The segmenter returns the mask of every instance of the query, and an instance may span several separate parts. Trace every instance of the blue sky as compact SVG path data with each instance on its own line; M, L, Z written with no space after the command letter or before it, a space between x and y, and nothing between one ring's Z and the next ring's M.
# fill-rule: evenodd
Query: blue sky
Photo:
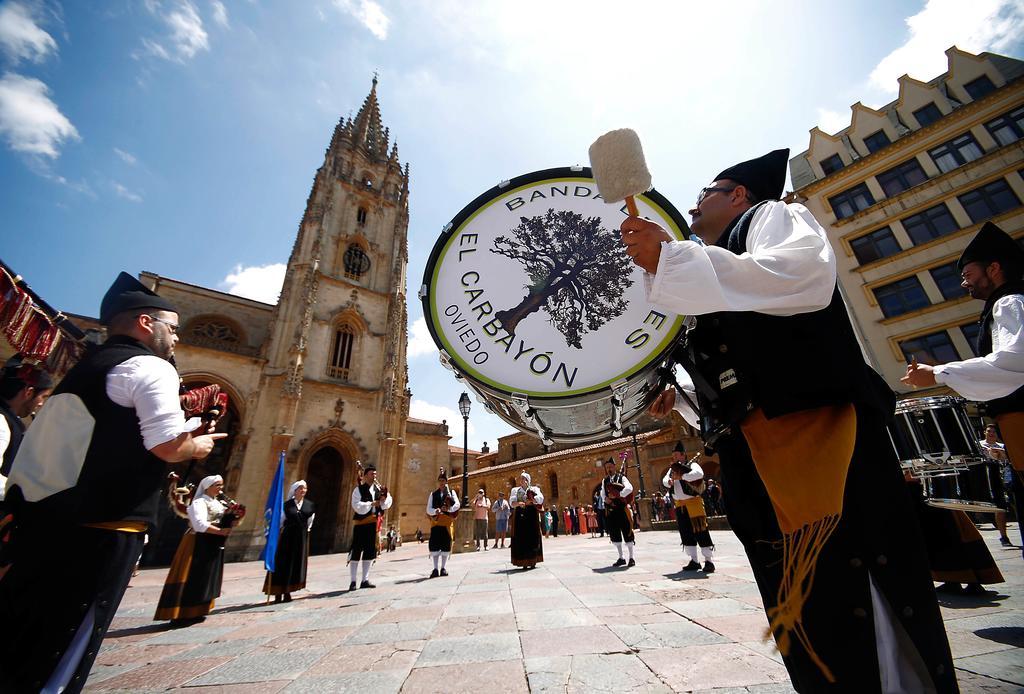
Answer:
M684 211L713 174L733 162L783 146L802 152L814 124L832 132L848 124L852 102L878 106L893 99L899 74L929 79L945 70L945 47L1021 56L1024 8L1022 0L728 3L640 2L430 2L214 0L109 0L101 3L5 0L0 1L0 254L53 306L95 316L102 293L118 271L149 271L197 284L254 296L275 295L314 176L337 119L358 109L377 70L382 115L412 172L409 285L417 287L437 233L463 206L501 179L548 167L586 163L589 142L610 128L633 127L642 139L656 187ZM410 291L410 371L414 416L454 421L460 386L439 365ZM472 448L510 430L476 404L469 433Z

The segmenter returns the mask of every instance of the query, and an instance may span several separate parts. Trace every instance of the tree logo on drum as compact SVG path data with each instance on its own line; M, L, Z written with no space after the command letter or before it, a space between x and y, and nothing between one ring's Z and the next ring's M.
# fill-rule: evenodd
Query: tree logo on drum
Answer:
M617 234L601 228L601 217L587 217L571 211L550 209L543 215L520 218L520 224L510 230L509 235L496 238L492 252L522 263L531 283L524 286L528 293L516 307L494 313L505 331L513 335L520 322L543 307L550 317L550 322L564 337L568 345L580 349L583 336L624 313L628 305L623 296L633 283L631 265Z

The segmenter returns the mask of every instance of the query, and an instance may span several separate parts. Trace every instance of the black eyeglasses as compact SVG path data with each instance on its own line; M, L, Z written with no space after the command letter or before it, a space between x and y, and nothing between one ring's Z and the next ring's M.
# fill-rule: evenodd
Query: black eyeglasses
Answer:
M177 334L179 328L179 324L175 323L153 316L149 314L143 314L151 318L152 321L156 322L161 323L167 326L169 331L173 334Z
M699 206L708 194L715 192L730 192L739 186L734 186L730 188L720 187L703 187L697 196L696 205Z

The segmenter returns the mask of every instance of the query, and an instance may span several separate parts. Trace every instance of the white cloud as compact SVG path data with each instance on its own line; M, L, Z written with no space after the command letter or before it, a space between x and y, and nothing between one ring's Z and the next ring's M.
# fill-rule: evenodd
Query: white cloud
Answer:
M9 147L16 151L55 158L59 155L59 148L68 139L80 139L76 128L49 97L49 87L39 80L8 72L0 80L0 135L6 140Z
M144 200L140 195L126 188L121 184L117 182L113 182L112 185L116 194L120 197L135 203L140 203Z
M407 351L407 357L411 359L426 354L436 355L438 350L430 334L425 320L422 316L412 324L409 335L409 339Z
M183 62L194 57L201 50L209 51L209 41L200 16L194 5L188 0L180 0L173 9L162 16L170 31L167 41L171 44L170 50L162 43L145 37L142 41L146 53L162 59ZM159 4L148 5L151 12L159 11Z
M49 34L38 26L30 8L17 2L9 2L0 7L0 49L15 63L23 59L35 62L40 62L52 53L57 53L57 44Z
M851 114L849 110L845 112L840 112L818 107L818 126L820 130L833 135L850 125L851 119Z
M413 399L410 405L410 417L439 423L443 421L448 422L449 432L453 437L453 445L458 438L461 446L461 437L455 434L462 434L461 414L454 408L427 402L423 400ZM475 428L471 417L468 424L468 433L471 438L475 435Z
M386 40L390 23L390 19L379 4L373 0L334 0L334 4L339 10L352 16L365 26L375 36L381 40Z
M247 266L237 265L232 273L228 274L221 284L228 293L271 304L276 304L282 287L286 270L286 265L282 263L276 263L260 266Z
M229 21L226 6L219 0L212 0L213 16L215 23L224 28L229 28Z
M127 164L131 166L135 166L137 162L137 158L129 152L122 150L114 146L113 150L118 157Z
M1024 33L1024 2L1016 0L929 0L923 10L905 20L910 33L905 43L884 57L870 74L870 85L888 94L895 94L898 90L898 78L904 74L923 80L929 80L947 70L945 50L954 45L964 50L976 53L983 51L1004 52L1018 42Z

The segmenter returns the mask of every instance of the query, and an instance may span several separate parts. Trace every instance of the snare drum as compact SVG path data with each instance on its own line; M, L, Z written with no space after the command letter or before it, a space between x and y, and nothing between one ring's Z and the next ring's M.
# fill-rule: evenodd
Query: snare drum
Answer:
M929 505L941 508L986 513L1007 510L1000 467L995 461L969 464L966 469L960 470L952 474L928 476L922 479L925 501Z
M542 170L506 181L479 196L445 226L430 255L419 294L428 328L440 351L442 363L456 373L490 411L520 431L537 434L545 443L579 444L621 435L624 427L642 414L660 391L658 371L683 333L683 318L646 303L643 273L626 254L618 228L626 215L624 206L605 204L587 167ZM652 191L635 197L641 215L655 220L678 240L689 235L686 224L679 212L659 193Z
M951 474L968 466L985 461L966 413L963 399L949 396L904 399L897 403L894 425L889 428L890 436L902 466L913 476L921 478Z

